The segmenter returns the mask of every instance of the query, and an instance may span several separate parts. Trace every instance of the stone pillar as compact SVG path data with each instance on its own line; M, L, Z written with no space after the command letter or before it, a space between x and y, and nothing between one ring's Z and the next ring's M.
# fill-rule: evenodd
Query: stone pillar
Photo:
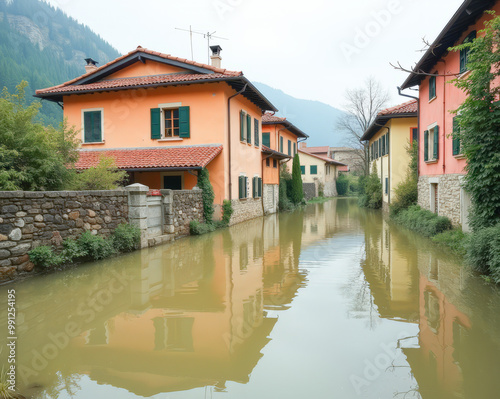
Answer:
M169 189L163 189L159 191L163 195L164 213L164 233L169 234L174 234L175 232L174 220L173 205L173 191Z
M138 227L141 231L141 237L140 248L148 248L148 236L147 231L148 227L147 218L147 195L150 187L137 183L125 187L125 189L128 193L129 217L129 223L133 226Z

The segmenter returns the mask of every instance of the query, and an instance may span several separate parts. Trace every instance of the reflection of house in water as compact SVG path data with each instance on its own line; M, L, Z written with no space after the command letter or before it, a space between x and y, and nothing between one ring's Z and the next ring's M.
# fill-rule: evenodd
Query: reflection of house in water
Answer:
M263 251L262 223L251 222L235 226L229 231L178 242L174 245L143 252L142 267L131 285L131 307L86 332L77 339L78 355L91 378L98 382L122 387L140 395L150 396L158 393L189 389L209 385L223 388L227 381L248 382L250 373L262 355L260 351L269 342L268 336L277 319L265 317L263 306ZM232 247L232 253L223 249L229 242Z
M445 295L425 276L421 274L420 283L420 319L419 348L407 348L403 349L408 361L417 380L422 394L437 398L452 394L461 397L463 376L460 364L463 357L462 349L464 340L469 333L471 326L469 318L448 301Z
M419 274L416 254L413 248L408 248L403 237L396 237L391 234L391 226L384 221L379 220L379 216L371 215L378 220L366 220L365 239L366 257L362 265L365 277L370 287L371 295L381 317L403 321L414 322L418 321L418 286Z

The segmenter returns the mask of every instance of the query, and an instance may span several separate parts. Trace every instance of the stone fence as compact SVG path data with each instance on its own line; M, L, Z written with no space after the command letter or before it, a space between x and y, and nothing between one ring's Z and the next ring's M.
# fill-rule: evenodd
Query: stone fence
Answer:
M107 236L121 223L128 221L128 196L126 191L120 190L113 191L29 192L16 191L12 192L0 192L0 281L3 276L15 275L17 271L30 271L33 267L27 254L32 248L41 245L52 245L59 246L64 239L69 237L76 238L84 232L89 231Z
M160 197L149 196L149 188L142 185L134 184L123 189L106 191L15 192L0 192L0 281L9 278L14 278L18 272L30 272L34 266L29 260L28 252L33 248L42 245L59 247L65 238L76 238L86 231L108 237L120 223L129 223L141 228L141 248L156 245L189 234L189 223L193 220L203 220L202 190L160 190Z

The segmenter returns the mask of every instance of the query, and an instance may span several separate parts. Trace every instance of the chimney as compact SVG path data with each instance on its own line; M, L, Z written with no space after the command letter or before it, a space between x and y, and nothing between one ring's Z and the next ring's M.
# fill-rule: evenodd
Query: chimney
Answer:
M221 68L221 61L222 59L220 53L222 49L219 45L214 45L216 46L210 46L211 51L212 49L211 61L211 65L216 68Z
M92 72L93 71L98 68L96 64L99 63L91 58L87 58L84 60L88 63L85 65L85 69L86 73Z
M299 144L299 148L302 149L308 148L307 147L307 143L305 142L300 142Z

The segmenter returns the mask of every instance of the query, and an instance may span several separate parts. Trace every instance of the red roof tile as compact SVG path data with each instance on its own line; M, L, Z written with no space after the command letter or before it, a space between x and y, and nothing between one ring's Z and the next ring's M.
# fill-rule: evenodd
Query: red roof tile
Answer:
M279 117L271 113L267 112L262 116L262 122L265 123L278 123L286 121L286 118L284 117Z
M139 86L151 86L177 82L182 83L196 81L210 81L223 79L228 77L228 75L217 73L212 74L172 74L156 75L139 77L123 78L104 80L98 82L80 85L63 85L41 90L37 90L37 94L45 93L72 93L110 89Z
M82 79L97 73L106 68L122 60L131 55L139 52L156 56L169 60L181 62L190 65L203 68L212 71L225 77L232 76L240 76L244 74L242 72L232 71L220 68L217 68L210 65L204 64L189 60L154 51L138 46L136 49L105 64L91 71L71 80L59 85L44 89L38 90L37 89L36 94L51 92L56 93L61 91L55 89L61 89L67 86L72 85ZM213 76L213 74L208 74L208 76ZM118 86L111 86L116 88ZM162 76L168 76L167 74Z
M313 153L315 154L320 153L328 154L330 149L329 146L321 146L317 147L309 147L301 148L304 152Z
M310 153L303 150L305 149L299 149L299 152L301 152L308 155L322 160L325 162L339 166L347 166L346 164L336 161L328 157L321 156L314 153Z
M336 169L340 172L349 172L349 166L340 166Z
M101 156L105 156L114 158L116 165L119 169L163 168L174 168L205 167L218 155L222 152L222 145L213 145L209 146L197 146L154 148L118 149L100 150L79 150L80 156L75 166L77 170L83 170L97 165Z
M417 100L412 100L402 104L392 107L380 111L378 115L382 116L383 115L395 115L399 114L416 113L418 112L418 104Z

